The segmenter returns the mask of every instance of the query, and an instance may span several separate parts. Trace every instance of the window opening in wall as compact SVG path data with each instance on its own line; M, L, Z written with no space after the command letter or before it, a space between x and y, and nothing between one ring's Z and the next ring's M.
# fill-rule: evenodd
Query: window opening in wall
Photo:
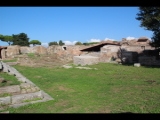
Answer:
M62 48L65 50L67 50L67 48L65 47Z
M142 47L140 48L144 50L145 48L145 46L140 46Z

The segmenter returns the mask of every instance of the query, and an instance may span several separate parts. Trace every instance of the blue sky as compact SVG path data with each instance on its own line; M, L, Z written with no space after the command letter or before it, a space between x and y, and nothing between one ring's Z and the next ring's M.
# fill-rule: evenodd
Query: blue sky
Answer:
M140 21L136 20L135 18L138 11L138 7L109 7L104 7L0 7L0 16L1 14L0 23L0 34L7 35L18 34L23 32L27 34L30 39L28 40L39 40L43 45L47 45L47 43L61 40L67 44L73 44L77 41L83 42L91 42L112 39L118 41L123 39L121 38L127 38L129 39L134 38L138 38L144 36L150 38L152 37L152 32L144 29L145 28L140 27ZM0 41L0 46L9 45L5 42Z

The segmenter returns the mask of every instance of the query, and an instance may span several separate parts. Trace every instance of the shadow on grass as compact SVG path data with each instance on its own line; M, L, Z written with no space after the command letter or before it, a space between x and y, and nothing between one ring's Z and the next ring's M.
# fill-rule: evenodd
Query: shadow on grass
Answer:
M141 64L142 67L151 68L160 68L160 65L145 65ZM134 64L132 63L123 63L120 65L127 66L134 66Z
M160 68L160 65L140 65L147 68Z
M122 63L122 65L127 66L134 66L134 64L132 63Z

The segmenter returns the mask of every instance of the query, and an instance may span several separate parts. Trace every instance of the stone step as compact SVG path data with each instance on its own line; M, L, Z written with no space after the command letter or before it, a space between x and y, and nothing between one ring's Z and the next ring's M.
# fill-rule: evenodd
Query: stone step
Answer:
M2 105L7 105L11 104L11 97L9 96L5 97L1 97L0 100L0 108L1 106Z
M0 94L9 93L10 94L14 94L22 92L21 91L20 86L18 85L14 85L10 86L0 87Z
M31 101L35 99L36 98L38 98L43 99L43 95L42 95L41 91L37 91L39 92L31 93L24 94L16 95L12 96L12 100L11 104L17 104L27 102L27 100Z
M14 85L10 86L0 87L0 94L9 93L10 93L10 95L6 97L0 97L0 110L3 110L7 108L5 107L13 107L15 108L29 104L31 104L39 102L45 102L50 100L54 100L51 96L46 93L29 80L21 74L14 68L1 61L2 69L2 71L7 73L10 74L14 75L18 80L19 81L24 82L19 85Z
M44 97L41 91L37 91L39 92L29 93L16 95L4 97L0 97L0 108L1 108L5 105L10 105L23 103L33 101L40 100L41 98L41 101Z

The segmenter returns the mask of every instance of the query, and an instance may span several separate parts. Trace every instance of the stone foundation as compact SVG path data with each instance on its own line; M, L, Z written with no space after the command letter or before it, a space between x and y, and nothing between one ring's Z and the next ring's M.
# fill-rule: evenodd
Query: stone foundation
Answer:
M83 66L88 65L97 64L99 61L99 57L89 56L75 56L73 57L74 63L75 65L79 65Z

